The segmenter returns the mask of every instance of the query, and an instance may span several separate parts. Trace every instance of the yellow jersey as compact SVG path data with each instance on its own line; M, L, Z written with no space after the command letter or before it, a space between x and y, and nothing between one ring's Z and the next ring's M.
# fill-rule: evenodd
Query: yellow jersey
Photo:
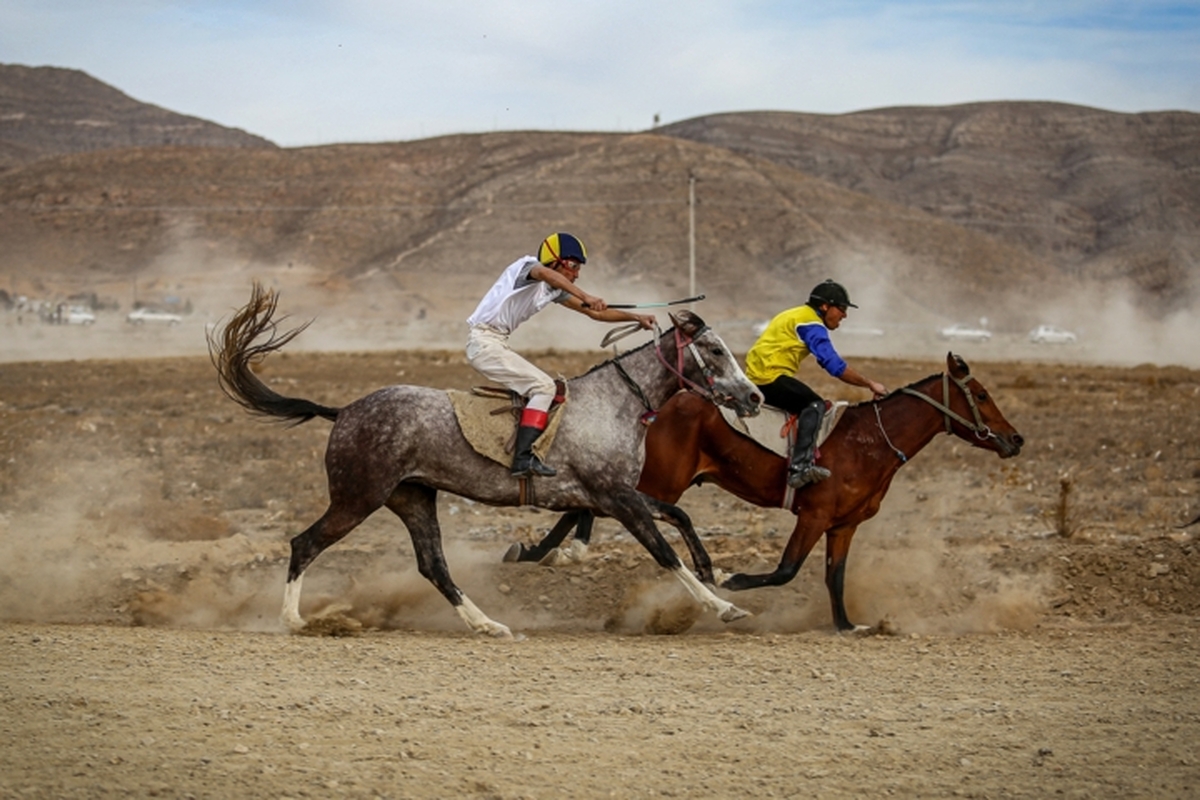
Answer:
M820 366L834 377L838 377L846 370L846 364L832 347L824 321L813 307L802 305L783 311L774 317L747 354L745 374L756 385L770 384L781 375L796 376L802 361L811 354L815 355Z

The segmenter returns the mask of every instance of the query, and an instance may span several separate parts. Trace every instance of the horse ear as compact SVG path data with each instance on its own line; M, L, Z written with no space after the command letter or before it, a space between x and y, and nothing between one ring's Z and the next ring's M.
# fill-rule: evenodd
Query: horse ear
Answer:
M950 374L956 378L960 379L964 378L970 374L970 370L964 359L948 351L947 358L947 369Z
M705 323L699 316L692 312L684 310L677 313L670 313L669 315L674 325L691 338L695 336L705 327Z

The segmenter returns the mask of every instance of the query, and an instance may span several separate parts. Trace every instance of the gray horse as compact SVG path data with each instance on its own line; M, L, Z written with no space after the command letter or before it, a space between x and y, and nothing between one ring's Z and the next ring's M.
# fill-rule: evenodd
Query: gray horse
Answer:
M511 638L510 628L487 617L452 581L444 556L435 505L439 489L494 506L520 505L519 483L505 466L476 453L464 438L447 393L431 388L401 385L380 389L340 409L277 394L258 379L249 365L288 344L304 327L280 334L272 318L279 298L256 284L249 302L222 331L209 336L210 354L225 394L252 413L302 423L317 416L334 421L325 456L330 502L322 517L292 540L282 618L293 631L306 625L298 610L303 571L319 555L384 505L403 521L412 539L420 573L444 595L472 631ZM661 406L684 382L744 415L757 413L761 398L721 339L693 313L672 315L675 327L657 336L656 340L604 363L571 381L551 456L558 475L537 480L536 505L553 510L587 510L619 520L664 569L670 570L700 604L729 622L747 613L717 596L687 569L653 524L656 518L679 525L688 519L680 509L635 491L642 466L645 429L638 419Z

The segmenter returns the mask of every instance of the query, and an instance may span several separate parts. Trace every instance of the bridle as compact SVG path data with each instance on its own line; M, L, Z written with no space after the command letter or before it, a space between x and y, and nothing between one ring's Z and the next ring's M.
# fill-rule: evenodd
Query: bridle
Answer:
M942 413L947 435L952 434L952 420L972 432L978 441L1000 440L984 422L976 400L967 384L972 378L970 374L960 379L953 376L947 372L942 374L943 400L939 402L931 396L907 386L899 389L900 392L916 397L932 405ZM974 418L974 422L967 419L950 408L950 385L952 381L962 393ZM894 446L883 427L878 402L873 403L878 425L887 443L902 462L907 462L907 456Z
M661 347L662 332L656 321L654 327L655 338L654 345L656 356L666 369L678 379L679 389L689 389L713 403L734 400L730 395L719 393L715 390L716 379L715 372L704 359L694 341L710 328L706 325L701 327L694 337L683 333L677 325L673 328L676 350L676 364L671 364L664 355ZM621 378L641 401L646 410L641 419L644 424L652 423L658 411L652 407L641 388L622 366L618 360L614 359L613 363ZM703 386L687 377L683 372L685 363L685 350L690 353L703 374L707 386Z

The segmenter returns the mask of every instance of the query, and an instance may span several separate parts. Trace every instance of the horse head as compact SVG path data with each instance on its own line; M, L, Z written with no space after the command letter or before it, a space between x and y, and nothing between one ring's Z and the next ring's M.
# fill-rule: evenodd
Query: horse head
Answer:
M995 452L1002 458L1008 458L1018 455L1025 440L1008 421L995 403L987 389L971 375L968 365L960 356L948 352L947 359L947 375L960 388L961 392L949 392L945 399L954 416L946 415L948 429L960 438L977 447Z
M675 326L675 338L681 375L689 380L692 386L715 402L733 409L740 416L752 416L758 414L762 401L762 394L746 377L736 359L721 338L695 313L688 311L669 314ZM689 354L692 358L685 358L683 354Z

